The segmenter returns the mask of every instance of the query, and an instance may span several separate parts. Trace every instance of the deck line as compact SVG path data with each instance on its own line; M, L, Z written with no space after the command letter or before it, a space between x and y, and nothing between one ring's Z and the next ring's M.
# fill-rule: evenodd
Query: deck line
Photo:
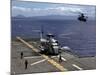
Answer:
M75 64L72 64L72 66L80 70L82 70L84 69L80 67Z
M42 62L46 61L46 59L41 59L43 60L40 60L31 64L31 66L38 64Z
M41 58L43 56L29 56L27 57L23 57L26 59L32 59L37 58Z

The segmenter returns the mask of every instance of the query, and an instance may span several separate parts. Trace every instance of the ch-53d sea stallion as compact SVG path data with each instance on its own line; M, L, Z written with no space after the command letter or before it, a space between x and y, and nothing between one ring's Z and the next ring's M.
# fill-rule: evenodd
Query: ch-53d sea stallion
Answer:
M79 21L86 22L88 17L86 16L82 13L81 12L78 18Z
M50 56L55 55L60 55L62 51L66 50L70 50L71 49L67 46L65 46L61 47L58 41L59 40L56 40L54 35L50 33L47 34L45 38L43 38L43 32L44 31L40 32L40 53L48 55L52 55Z

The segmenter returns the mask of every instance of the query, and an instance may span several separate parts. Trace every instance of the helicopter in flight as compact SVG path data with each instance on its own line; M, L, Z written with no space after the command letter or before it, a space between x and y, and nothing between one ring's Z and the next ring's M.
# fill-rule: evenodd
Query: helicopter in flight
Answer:
M88 17L86 16L82 13L81 12L78 18L77 18L79 21L86 22Z

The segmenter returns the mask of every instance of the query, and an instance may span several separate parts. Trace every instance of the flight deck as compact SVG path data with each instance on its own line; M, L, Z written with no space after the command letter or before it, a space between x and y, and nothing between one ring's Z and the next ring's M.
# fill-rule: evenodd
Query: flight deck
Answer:
M38 42L34 41L35 40L29 41L27 41L20 37L17 37L17 41L12 41L11 46L11 75L22 74L27 74L38 73L53 72L63 72L74 71L85 70L89 70L96 69L96 57L83 57L81 58L68 52L67 51L62 53L62 62L59 62L59 56L50 56L50 57L44 54L41 54L39 53L38 44L39 46ZM27 69L25 69L25 60L29 61L28 62ZM22 60L20 57L21 57L20 53L23 52L23 56Z

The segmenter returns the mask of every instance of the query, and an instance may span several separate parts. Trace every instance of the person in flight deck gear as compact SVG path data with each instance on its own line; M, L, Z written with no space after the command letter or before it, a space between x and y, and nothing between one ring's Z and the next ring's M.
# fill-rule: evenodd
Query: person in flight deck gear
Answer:
M59 62L62 62L62 58L60 53L59 58Z
M25 69L27 69L28 65L28 61L26 59L25 61Z
M59 62L62 62L61 50L59 50Z
M21 52L21 59L23 59L23 52Z

